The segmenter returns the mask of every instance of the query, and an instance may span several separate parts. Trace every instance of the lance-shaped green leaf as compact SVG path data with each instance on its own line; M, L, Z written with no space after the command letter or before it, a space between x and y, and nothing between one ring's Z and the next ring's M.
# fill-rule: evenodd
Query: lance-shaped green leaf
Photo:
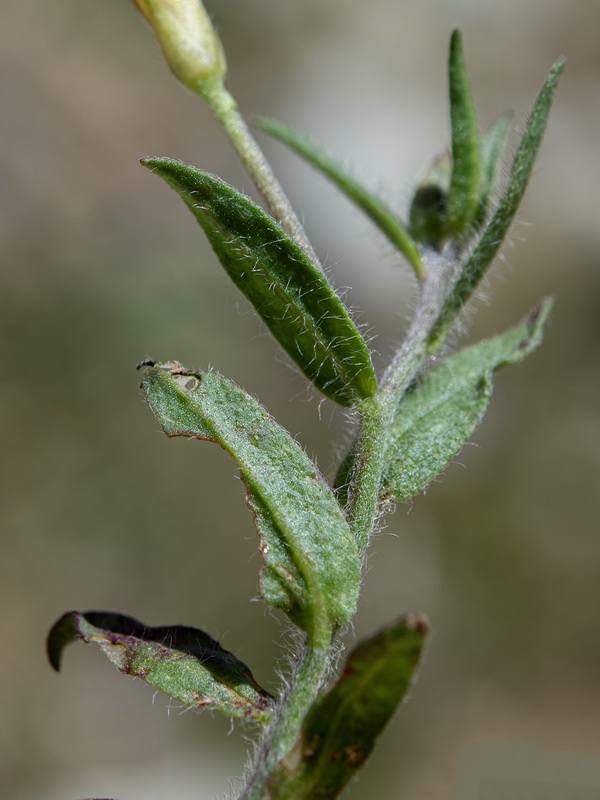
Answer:
M483 181L482 141L465 65L461 32L456 28L451 36L449 62L449 85L452 146L452 171L448 196L448 214L449 222L455 232L460 233L475 220L479 206Z
M493 373L501 367L521 361L541 343L543 328L552 308L552 301L546 300L524 322L503 334L465 349L430 370L412 386L404 397L397 412L391 429L384 470L384 490L398 501L406 500L425 489L456 455L470 437L486 411L491 396Z
M483 231L479 240L468 257L453 290L440 315L430 338L430 351L434 352L441 346L454 319L479 284L502 243L523 197L535 162L546 126L558 82L565 65L564 59L559 59L553 66L537 98L515 155L508 184L489 222Z
M155 365L145 364L142 387L149 404L167 435L193 437L215 441L231 454L238 464L248 491L248 503L254 515L264 561L260 592L268 604L287 613L294 623L315 636L322 636L349 621L355 611L360 579L359 559L354 538L330 487L300 446L267 412L259 403L231 382L216 374L191 372L176 364Z
M339 796L345 786L370 755L376 741L406 695L420 657L428 626L424 616L404 616L390 626L362 642L351 652L341 678L327 694L315 703L305 721L300 739L296 746L273 774L269 786L271 800L331 800Z
M274 698L257 684L247 666L202 630L186 626L149 627L128 616L104 611L80 613L74 611L64 614L52 627L47 640L47 651L50 662L55 670L59 671L64 647L75 641L98 644L110 661L124 674L137 677L185 705L200 709L216 709L233 718L248 719L267 724L271 717Z
M424 278L424 267L418 247L407 229L385 202L367 189L339 163L308 138L281 123L271 119L262 118L255 123L260 129L288 146L326 176L379 227L382 232L405 257L413 268L419 279Z
M484 137L482 154L483 158L484 174L480 204L475 222L479 225L484 222L489 210L490 204L498 190L498 186L501 175L502 160L513 117L509 112L502 115L488 131Z
M162 177L182 198L204 230L214 250L228 274L253 305L279 343L305 374L325 395L344 406L349 406L376 393L377 381L366 343L351 319L346 308L321 271L310 260L302 248L270 217L247 197L216 177L187 165L167 159L143 159L142 164Z

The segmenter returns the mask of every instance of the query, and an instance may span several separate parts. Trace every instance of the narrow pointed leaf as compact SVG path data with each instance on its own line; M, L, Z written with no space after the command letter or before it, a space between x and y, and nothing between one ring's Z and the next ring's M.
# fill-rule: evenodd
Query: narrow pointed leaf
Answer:
M145 396L167 435L193 437L215 441L231 454L238 464L248 491L248 504L254 515L264 562L261 580L261 594L268 604L283 611L300 627L310 632L330 630L348 622L355 612L360 578L359 558L355 541L332 491L314 464L285 430L274 421L259 403L234 384L216 374L191 372L176 364L150 365L144 367L142 386Z
M491 263L503 241L523 197L536 159L546 126L557 85L565 65L564 59L559 59L553 66L536 100L514 159L508 185L481 237L465 263L463 270L433 330L430 340L430 351L433 352L439 348L456 316L475 290Z
M498 185L500 178L502 159L513 118L512 114L508 113L501 116L497 121L488 131L483 140L483 151L484 177L476 223L482 223L487 215L491 201L498 192Z
M124 674L137 677L185 705L200 709L206 708L218 710L233 718L250 719L266 724L270 719L275 698L257 684L247 666L202 630L185 626L149 627L128 616L109 612L91 612L81 613L73 611L62 616L51 629L47 642L48 657L54 669L59 671L64 647L75 641L98 644L109 660Z
M325 696L316 702L305 721L299 742L272 776L270 786L272 800L332 800L337 797L370 755L377 739L396 711L408 690L421 654L428 627L426 620L420 616L405 616L390 626L362 642L351 652L341 678Z
M340 163L327 154L311 140L283 124L274 120L262 118L255 123L259 129L272 136L288 146L326 176L379 227L382 232L405 257L413 268L420 280L424 277L424 268L417 245L406 228L385 202L367 189L354 177L350 175Z
M386 458L384 488L396 501L405 500L424 490L457 454L468 440L484 415L491 397L493 373L501 367L521 361L541 343L543 328L552 308L552 301L546 300L525 321L508 332L465 349L427 372L421 380L412 386L403 399L393 423Z
M451 36L449 63L449 84L452 145L452 171L448 199L448 215L450 224L456 233L460 233L475 220L480 201L480 196L483 180L482 146L480 132L464 60L461 32L456 28Z
M179 194L204 230L214 250L228 274L253 305L279 343L305 374L325 395L344 406L349 406L376 393L377 381L366 343L351 319L346 308L321 271L313 264L300 246L290 238L276 222L247 197L216 177L181 163L167 159L143 159L142 164L160 176Z

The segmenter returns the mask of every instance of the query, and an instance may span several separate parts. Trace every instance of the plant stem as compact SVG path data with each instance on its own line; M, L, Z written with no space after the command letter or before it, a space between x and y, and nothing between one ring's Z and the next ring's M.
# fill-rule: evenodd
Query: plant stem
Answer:
M328 641L319 644L306 642L295 668L288 690L280 702L274 721L261 742L250 774L238 800L262 800L270 776L276 766L289 752L299 737L304 719L328 672L332 655L331 636Z
M352 466L349 477L348 503L345 511L346 517L356 539L360 556L362 557L368 544L375 517L381 481L381 473L386 444L386 426L384 418L384 410L381 404L379 394L362 402L359 407L361 414L360 427Z
M304 719L323 683L331 664L333 651L332 634L329 625L315 624L299 656L288 688L280 702L273 721L260 744L249 775L237 800L262 800L270 776L275 768L290 751L299 737ZM238 110L236 102L219 81L208 87L204 85L201 92L266 204L273 217L302 248L315 266L322 268L301 224L259 146Z
M394 414L406 390L414 378L428 353L429 340L431 332L443 308L462 266L458 255L452 251L446 255L431 250L423 256L427 277L423 284L420 300L406 337L390 363L381 381L379 393L383 405Z
M386 454L388 433L400 400L426 358L430 333L440 313L458 268L448 259L431 250L423 258L424 274L419 305L406 338L394 357L375 396L360 402L361 424L351 472L346 515L356 539L360 555L364 555L379 509L383 469ZM289 754L300 735L304 720L323 683L331 663L333 650L331 630L321 625L311 631L297 662L287 691L281 700L272 723L259 746L250 773L237 800L263 800L270 776L277 766ZM297 217L257 143L237 109L236 102L219 81L202 93L275 219L303 249L314 264L321 267Z
M203 87L202 94L225 133L272 215L283 228L302 248L315 266L321 268L318 258L297 216L257 142L238 110L236 101L219 81L209 88Z
M419 303L406 338L394 356L382 379L376 396L360 403L361 421L350 478L346 516L356 538L360 553L364 554L379 512L384 461L387 447L387 437L400 401L428 355L428 346L430 335L460 270L460 260L452 254L445 256L432 250L423 256L426 278L422 285Z

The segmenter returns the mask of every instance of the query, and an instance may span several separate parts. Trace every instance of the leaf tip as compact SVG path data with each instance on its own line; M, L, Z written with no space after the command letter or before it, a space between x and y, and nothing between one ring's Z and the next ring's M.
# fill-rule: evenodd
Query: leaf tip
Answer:
M141 370L147 367L152 367L156 366L156 362L154 360L150 359L144 359L136 364L136 370Z
M524 321L524 324L529 334L528 338L525 338L520 348L528 353L537 347L541 342L545 326L553 310L555 303L554 298L550 297L545 297L536 308L532 310Z
M163 161L168 160L160 157L145 157L140 159L139 158L139 163L151 171L154 171Z
M453 25L451 32L450 41L450 45L451 49L454 47L460 46L462 43L462 33L461 28L457 25Z
M74 621L78 612L70 611L62 615L52 626L48 634L46 641L46 655L51 666L56 672L60 672L63 652L66 646L77 638Z
M406 627L419 633L425 636L430 631L430 623L426 614L419 612L421 613L407 614L403 617L403 622Z
M535 326L540 321L545 322L555 305L555 299L549 296L542 299L539 305L531 311L527 320L528 324Z

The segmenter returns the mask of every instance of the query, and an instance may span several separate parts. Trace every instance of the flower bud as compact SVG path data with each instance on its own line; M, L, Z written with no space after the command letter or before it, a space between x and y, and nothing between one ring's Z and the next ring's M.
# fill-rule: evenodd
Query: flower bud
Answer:
M451 166L450 155L447 153L436 158L429 171L416 190L412 200L409 214L410 230L414 239L421 244L441 251L449 235L447 203Z
M200 0L133 0L153 28L163 54L172 72L186 86L200 95L214 87L215 83L221 83L226 71L226 64L222 46L205 9Z

